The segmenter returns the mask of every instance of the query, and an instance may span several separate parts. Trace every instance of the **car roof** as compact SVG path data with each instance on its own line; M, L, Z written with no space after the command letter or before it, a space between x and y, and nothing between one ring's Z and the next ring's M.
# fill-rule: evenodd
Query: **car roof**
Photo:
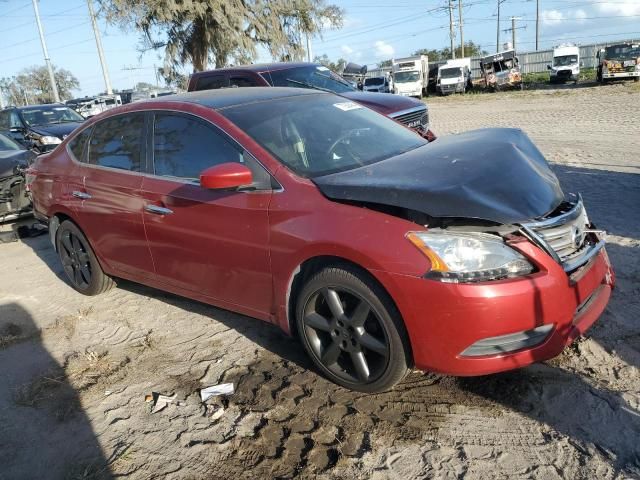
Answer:
M259 73L269 71L283 70L284 69L308 66L321 66L320 64L307 62L273 62L271 63L262 63L227 67L208 71L195 73L194 76L199 76L217 72L237 71L239 70L250 71Z
M139 103L176 102L181 102L198 104L215 109L221 109L233 106L284 98L311 95L327 95L327 93L312 89L281 87L251 87L249 88L228 88L198 91L161 97L161 99L153 99L145 100Z

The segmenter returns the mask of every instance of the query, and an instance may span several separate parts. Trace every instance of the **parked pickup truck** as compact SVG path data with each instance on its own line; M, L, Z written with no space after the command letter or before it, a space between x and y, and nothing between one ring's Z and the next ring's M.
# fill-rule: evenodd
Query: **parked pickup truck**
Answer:
M421 100L390 94L360 92L341 77L322 65L304 62L293 62L291 63L274 63L239 66L194 73L189 80L188 91L196 91L222 88L268 86L309 88L332 92L379 112L415 130L429 141L436 140L429 127L428 107Z

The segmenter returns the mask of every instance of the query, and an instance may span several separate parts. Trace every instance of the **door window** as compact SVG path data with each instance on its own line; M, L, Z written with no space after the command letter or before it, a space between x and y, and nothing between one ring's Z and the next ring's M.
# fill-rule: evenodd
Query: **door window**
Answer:
M226 137L224 133L203 121L196 118L183 115L166 113L155 114L154 125L153 154L155 175L182 178L198 182L201 172L209 167L224 163L234 162L243 163L252 171L253 181L252 187L256 189L272 189L271 178L264 168L239 146Z
M242 150L203 122L196 119L174 114L156 114L154 122L154 174L161 176L169 176L195 180L199 179L200 173L207 168L222 163L243 161Z
M226 79L224 75L210 75L198 79L197 84L195 90L199 91L200 90L218 89L226 86Z
M144 127L144 113L134 113L111 117L95 125L89 144L89 164L137 172L141 172L142 156L142 142Z
M24 126L17 112L15 111L11 111L10 114L10 128L23 128Z

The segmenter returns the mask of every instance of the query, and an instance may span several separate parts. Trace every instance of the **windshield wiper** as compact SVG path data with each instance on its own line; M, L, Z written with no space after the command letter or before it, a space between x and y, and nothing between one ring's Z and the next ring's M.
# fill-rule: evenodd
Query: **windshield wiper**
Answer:
M330 93L334 93L334 92L328 89L313 85L309 83L308 83L287 78L285 80L288 82L304 86L305 87L313 89L317 89L326 92Z
M323 73L314 72L314 74L323 77L341 85L353 89L351 85L346 82L339 80L328 75L322 74Z

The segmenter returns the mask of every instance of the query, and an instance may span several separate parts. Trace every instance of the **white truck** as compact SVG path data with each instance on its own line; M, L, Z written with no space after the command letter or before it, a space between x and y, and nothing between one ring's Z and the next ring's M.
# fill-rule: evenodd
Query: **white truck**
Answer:
M449 60L438 68L438 73L436 87L437 92L443 95L454 93L463 93L472 88L471 73L471 58L462 58Z
M575 85L578 80L580 72L580 56L579 47L572 44L563 44L554 48L553 53L552 65L547 65L550 77L550 83L564 83L568 81L573 81Z
M392 67L394 87L395 93L405 96L421 97L427 95L428 77L428 57L425 55L416 56L397 59L392 59Z

